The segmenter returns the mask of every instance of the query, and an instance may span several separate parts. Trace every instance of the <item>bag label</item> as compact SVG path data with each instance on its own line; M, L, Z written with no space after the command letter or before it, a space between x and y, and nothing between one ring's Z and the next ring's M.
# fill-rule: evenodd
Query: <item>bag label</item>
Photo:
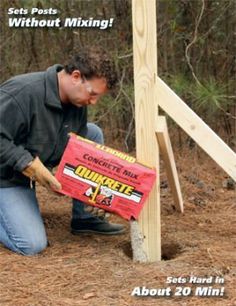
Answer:
M69 196L80 200L87 204L96 206L110 212L115 213L128 220L132 218L137 219L140 213L146 199L154 183L156 176L155 170L137 162L136 158L127 154L99 144L75 135L71 135L55 176L63 186L60 192Z

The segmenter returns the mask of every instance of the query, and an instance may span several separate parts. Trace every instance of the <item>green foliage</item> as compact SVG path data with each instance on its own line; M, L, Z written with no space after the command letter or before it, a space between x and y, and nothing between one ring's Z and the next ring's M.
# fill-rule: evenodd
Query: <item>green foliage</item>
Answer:
M231 100L227 98L227 86L219 83L215 80L212 78L208 79L210 80L204 82L204 85L201 85L195 84L195 86L192 86L192 92L191 92L193 99L196 110L197 109L200 111L206 112L211 116L216 114L219 110L224 110L225 112L228 108L228 107L232 105L232 101Z
M172 74L167 77L164 77L165 80L168 85L174 90L176 94L182 98L182 99L187 100L189 96L190 92L191 81L187 78L187 76L182 74L178 74L176 75Z

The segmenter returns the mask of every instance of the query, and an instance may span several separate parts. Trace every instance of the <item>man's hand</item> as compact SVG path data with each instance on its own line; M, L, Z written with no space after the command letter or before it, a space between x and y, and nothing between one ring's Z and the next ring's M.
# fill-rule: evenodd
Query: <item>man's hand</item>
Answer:
M53 190L57 190L61 189L61 185L58 181L43 164L37 156L22 172L25 176L29 177L31 180L36 181L40 184L45 187Z
M90 213L94 216L102 218L108 218L110 215L111 214L102 209L97 207L91 206L88 205L88 206L84 208L85 211Z

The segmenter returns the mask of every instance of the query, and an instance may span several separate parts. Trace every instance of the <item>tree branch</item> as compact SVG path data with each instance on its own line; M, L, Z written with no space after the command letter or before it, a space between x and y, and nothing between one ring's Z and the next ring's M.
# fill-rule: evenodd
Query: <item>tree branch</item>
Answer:
M198 38L198 30L205 8L205 0L202 0L202 4L200 13L197 19L195 27L194 34L192 41L188 44L185 50L185 55L187 62L188 65L192 73L193 77L197 83L198 85L202 86L202 85L198 79L194 71L193 67L191 63L190 56L189 52L191 47L195 44Z

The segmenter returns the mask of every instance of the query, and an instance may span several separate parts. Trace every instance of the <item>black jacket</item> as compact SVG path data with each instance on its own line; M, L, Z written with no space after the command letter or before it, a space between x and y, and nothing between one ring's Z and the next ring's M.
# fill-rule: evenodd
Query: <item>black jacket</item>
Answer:
M83 107L77 108L71 104L66 107L62 106L59 96L57 73L64 68L60 65L55 65L50 67L44 72L31 73L17 76L7 81L0 86L0 187L8 187L22 185L29 185L29 179L20 173L34 157L37 155L46 166L52 167L58 164L62 155L68 140L68 133L73 132L82 135L86 132L87 116L87 108Z

